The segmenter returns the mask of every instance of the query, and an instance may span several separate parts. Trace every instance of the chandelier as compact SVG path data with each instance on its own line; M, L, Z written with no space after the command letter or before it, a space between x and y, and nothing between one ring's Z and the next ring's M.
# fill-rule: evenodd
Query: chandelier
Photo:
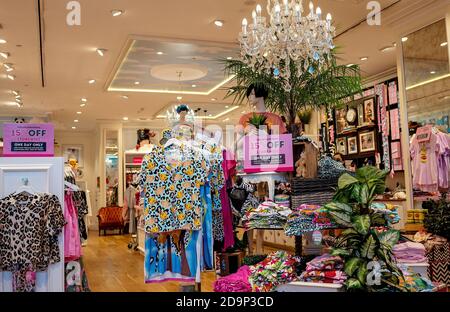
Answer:
M322 13L320 7L315 10L312 2L308 3L310 11L308 15L303 15L303 0L283 0L281 5L278 0L272 1L268 0L267 11L269 16L268 23L262 13L259 3L252 13L253 24L248 25L247 18L242 20L242 30L239 36L241 48L241 60L255 72L271 74L277 77L283 78L285 88L288 93L291 89L290 82L291 74L291 65L295 65L296 70L295 74L299 77L306 72L313 74L325 64L327 58L334 47L333 40L335 29L331 24L331 14L327 14L326 19L322 19Z

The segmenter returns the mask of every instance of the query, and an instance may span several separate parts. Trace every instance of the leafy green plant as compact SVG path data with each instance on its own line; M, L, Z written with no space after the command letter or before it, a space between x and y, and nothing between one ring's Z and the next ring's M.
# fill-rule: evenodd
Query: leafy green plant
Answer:
M256 127L258 130L261 126L265 126L266 124L267 117L265 115L261 114L256 114L254 113L249 119L249 123Z
M423 203L423 208L429 210L425 217L424 222L425 229L430 233L444 237L450 240L450 203L447 199L447 194L443 193L441 197L438 201L431 200Z
M298 116L302 124L309 124L311 120L312 116L312 110L310 109L303 109L298 112Z
M348 277L345 285L348 291L379 291L393 288L404 291L400 284L400 280L403 276L396 264L392 252L392 248L398 241L400 237L399 231L389 229L383 232L378 232L376 227L387 226L387 222L383 215L371 209L371 204L377 195L384 193L387 171L382 171L374 167L367 166L357 170L355 176L343 173L338 182L338 189L332 202L324 206L329 212L337 224L346 229L337 238L332 254L342 256L345 261L344 269ZM380 270L379 283L371 283L369 275L370 266L376 263L380 264Z
M318 64L313 64L310 70L300 72L294 62L291 63L291 76L288 80L292 90L286 91L284 78L276 76L272 73L254 71L241 60L222 60L226 74L234 76L235 85L230 88L227 93L227 97L234 97L234 104L241 104L246 98L246 92L248 87L253 84L258 87L262 87L270 92L265 102L266 107L273 112L277 112L286 116L290 125L294 125L297 113L302 109L317 109L323 107L333 107L342 105L347 97L362 92L362 86L359 65L353 65L350 66L337 64L337 54L334 50L331 56L326 61L324 65L319 68Z

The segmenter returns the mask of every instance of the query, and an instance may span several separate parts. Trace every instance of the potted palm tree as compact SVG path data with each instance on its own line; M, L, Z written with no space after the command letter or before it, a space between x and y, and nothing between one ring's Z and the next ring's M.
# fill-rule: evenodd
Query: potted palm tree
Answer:
M358 65L337 65L336 51L333 51L331 55L326 59L325 63L320 66L312 64L308 71L299 71L295 63L290 63L291 73L289 80L290 90L286 90L284 78L272 73L254 71L241 60L223 60L225 72L230 75L235 75L234 79L235 85L229 88L227 93L227 97L234 97L234 104L241 104L246 98L246 93L248 86L253 85L264 88L270 92L265 102L267 108L273 112L277 112L287 117L291 132L295 132L295 120L298 112L302 110L335 107L344 103L346 97L362 92L362 88L360 72Z

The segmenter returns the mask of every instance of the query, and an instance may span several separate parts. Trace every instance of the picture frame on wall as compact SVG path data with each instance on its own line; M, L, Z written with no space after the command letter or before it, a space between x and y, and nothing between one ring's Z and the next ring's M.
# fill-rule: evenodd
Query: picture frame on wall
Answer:
M375 98L371 98L364 101L363 100L362 107L360 104L360 108L363 110L359 112L360 121L360 125L366 126L367 125L374 125L375 123Z
M346 154L347 156L347 139L344 137L340 138L337 138L336 142L337 144L337 148L336 146L337 153L338 153L345 156Z
M358 145L357 141L358 141L356 136L351 137L347 138L347 143L348 149L347 147L348 153L348 155L351 155L358 154Z
M347 111L346 109L337 109L335 110L336 122L336 133L339 134L343 133L347 125L346 117Z
M365 132L359 133L359 144L360 152L362 153L367 152L371 152L376 150L375 133L375 131L371 131L369 132Z
M84 158L83 151L84 153L83 145L63 145L62 148L62 153L64 160L65 163L68 163L70 159L76 159L77 161L78 167L83 168L84 166Z

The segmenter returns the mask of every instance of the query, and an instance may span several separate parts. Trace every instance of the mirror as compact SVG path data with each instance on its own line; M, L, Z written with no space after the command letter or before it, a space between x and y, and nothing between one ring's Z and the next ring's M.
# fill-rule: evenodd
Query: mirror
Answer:
M118 206L119 202L118 196L119 188L119 159L118 155L119 151L118 144L118 130L105 130L105 154L105 183L106 205L107 207Z

